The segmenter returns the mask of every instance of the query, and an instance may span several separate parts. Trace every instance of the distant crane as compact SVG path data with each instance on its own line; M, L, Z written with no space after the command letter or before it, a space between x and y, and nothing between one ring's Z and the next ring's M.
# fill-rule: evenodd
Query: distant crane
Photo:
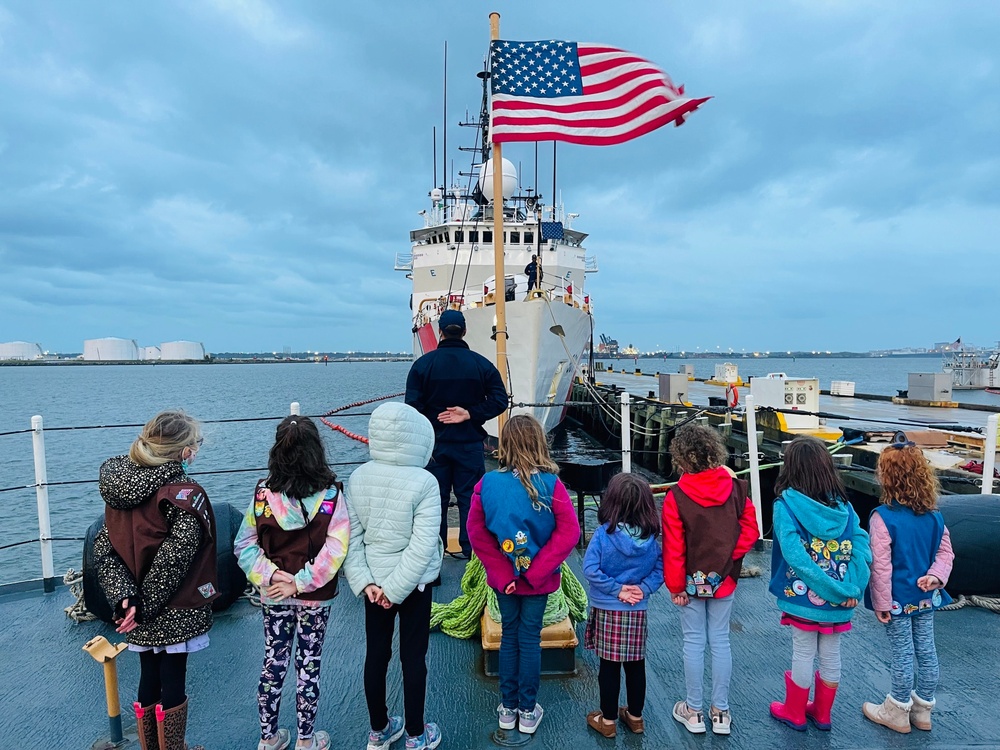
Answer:
M619 345L618 341L600 333L600 343L597 350L603 355L608 357L615 358L619 357Z

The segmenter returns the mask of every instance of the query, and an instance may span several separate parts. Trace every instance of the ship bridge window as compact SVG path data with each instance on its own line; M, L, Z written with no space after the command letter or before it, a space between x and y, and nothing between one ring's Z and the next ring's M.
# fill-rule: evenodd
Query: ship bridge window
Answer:
M488 243L492 242L492 231L483 231L483 242Z
M520 244L520 231L510 231L510 244Z
M534 232L524 232L524 243L530 245L534 243Z
M456 243L460 243L464 242L464 230L455 230L454 235L454 240Z
M472 243L479 243L479 230L469 230L469 241Z

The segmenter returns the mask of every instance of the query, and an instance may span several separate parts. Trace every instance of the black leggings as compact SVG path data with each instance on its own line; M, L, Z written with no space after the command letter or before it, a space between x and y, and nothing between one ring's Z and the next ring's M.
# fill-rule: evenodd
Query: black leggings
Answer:
M600 659L599 681L601 709L604 720L616 720L618 715L621 669L624 668L628 711L633 717L641 718L644 707L646 688L645 661L616 662Z
M165 710L181 705L186 699L185 692L187 653L173 653L144 651L139 653L140 661L140 676L138 692L138 701L143 708L160 703Z

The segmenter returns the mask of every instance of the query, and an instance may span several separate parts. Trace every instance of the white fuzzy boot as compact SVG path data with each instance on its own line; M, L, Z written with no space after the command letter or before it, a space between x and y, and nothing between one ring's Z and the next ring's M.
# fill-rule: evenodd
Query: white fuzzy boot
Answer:
M902 703L894 699L891 695L887 695L885 701L881 704L875 704L868 702L863 703L863 713L867 719L900 733L907 733L911 732L910 719L910 712L913 705L913 700Z
M930 731L932 727L931 714L932 710L936 704L936 700L926 701L920 698L914 690L911 693L912 706L909 717L910 722L912 726L924 731Z

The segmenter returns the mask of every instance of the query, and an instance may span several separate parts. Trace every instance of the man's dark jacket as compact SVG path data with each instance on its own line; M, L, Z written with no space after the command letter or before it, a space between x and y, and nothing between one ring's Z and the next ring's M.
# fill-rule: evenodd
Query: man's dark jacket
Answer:
M414 362L407 377L405 402L419 411L430 421L435 432L435 444L480 442L488 436L482 424L503 412L508 406L508 396L499 372L489 360L474 351L461 339L445 339L439 342L437 349L421 356ZM436 419L440 413L455 405L470 411L470 420L457 424L443 424Z

